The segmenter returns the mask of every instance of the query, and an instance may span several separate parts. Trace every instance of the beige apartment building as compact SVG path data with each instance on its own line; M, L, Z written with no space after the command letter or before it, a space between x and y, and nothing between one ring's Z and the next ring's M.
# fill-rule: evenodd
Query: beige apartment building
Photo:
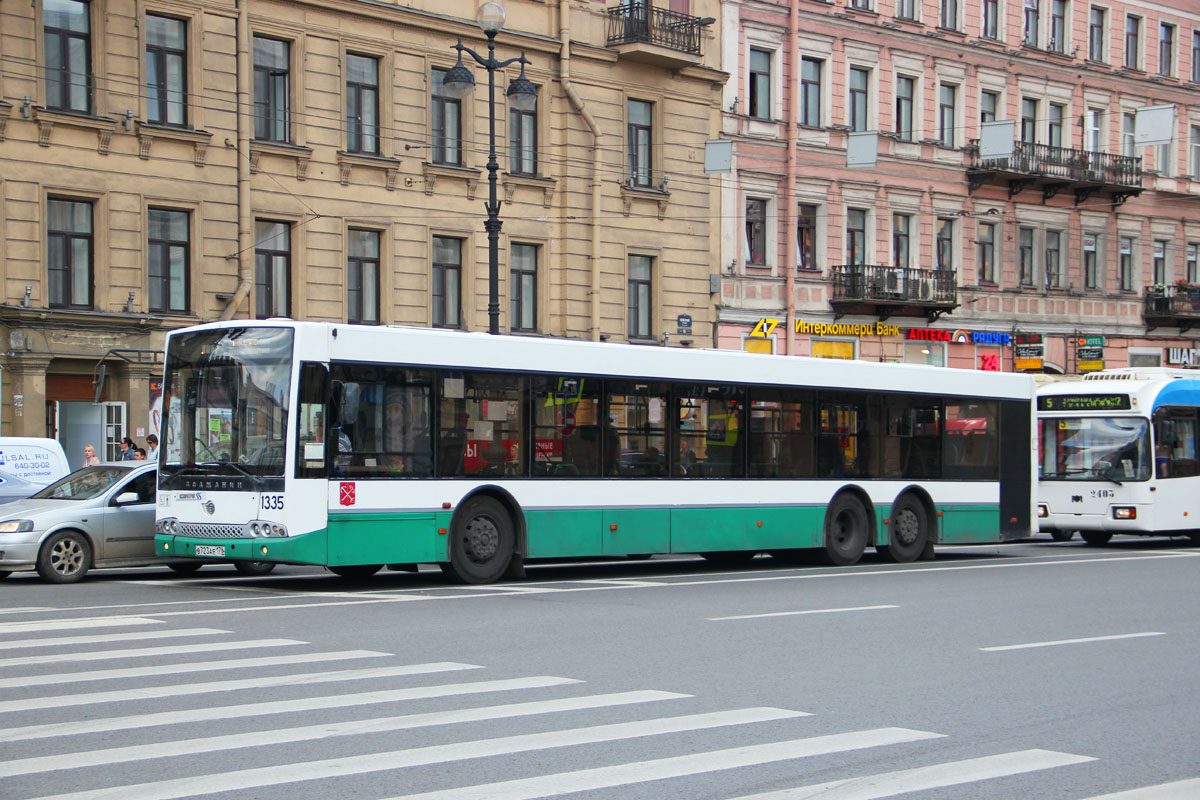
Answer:
M3 435L58 436L75 464L85 443L112 458L123 434L140 441L157 427L154 415L166 331L210 320L284 316L319 320L488 330L489 258L484 205L489 195L488 71L465 59L476 80L474 93L457 99L442 80L456 62L456 41L487 56L474 0L429 3L182 0L38 0L0 4L0 363ZM535 108L523 112L504 95L522 64L497 69L495 113L501 229L498 262L499 330L509 333L660 344L712 343L711 251L715 250L719 197L703 171L704 145L718 130L721 86L716 0L670 7L506 0L507 23L495 38L498 61L526 54L525 76L539 89ZM693 335L677 337L679 315L691 316Z

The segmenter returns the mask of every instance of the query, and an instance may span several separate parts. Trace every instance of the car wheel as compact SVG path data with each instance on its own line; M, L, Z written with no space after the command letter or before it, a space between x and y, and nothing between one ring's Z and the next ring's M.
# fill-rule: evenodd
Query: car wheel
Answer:
M254 576L261 576L270 573L276 566L275 562L257 561L237 561L234 564L236 570L243 575Z
M91 567L92 553L88 539L78 531L69 530L59 532L49 537L43 544L39 552L36 567L38 573L44 580L54 583L72 583L81 580Z
M188 576L193 575L204 565L199 562L183 562L185 563L169 564L168 567L177 574L181 576Z

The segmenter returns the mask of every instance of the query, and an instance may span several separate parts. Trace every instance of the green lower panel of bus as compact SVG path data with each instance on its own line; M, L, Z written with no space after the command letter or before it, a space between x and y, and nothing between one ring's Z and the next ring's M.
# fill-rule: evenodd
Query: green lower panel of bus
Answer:
M939 521L939 530L938 543L952 544L983 543L1000 541L1000 526L999 507L995 505L970 505L954 506L950 505L939 508L942 514Z

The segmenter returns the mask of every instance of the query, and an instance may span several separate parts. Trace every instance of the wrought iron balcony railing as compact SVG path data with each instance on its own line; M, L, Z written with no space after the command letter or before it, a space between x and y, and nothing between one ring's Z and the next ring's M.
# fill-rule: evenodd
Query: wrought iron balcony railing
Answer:
M1010 158L984 158L979 155L977 146L970 148L969 168L979 170L994 170L1082 183L1096 183L1140 188L1142 181L1141 158L1094 151L1060 147L1037 143L1016 142Z
M701 54L702 31L705 21L700 18L639 2L629 2L607 9L608 21L606 46L610 46L639 42L658 45L677 51L697 56Z
M955 271L945 270L930 270L882 265L834 265L832 269L832 302L844 301L906 304L915 305L957 305L957 280Z
M1193 288L1186 286L1156 284L1145 288L1144 307L1143 316L1149 325L1179 325L1182 333L1189 328L1200 324L1200 288Z

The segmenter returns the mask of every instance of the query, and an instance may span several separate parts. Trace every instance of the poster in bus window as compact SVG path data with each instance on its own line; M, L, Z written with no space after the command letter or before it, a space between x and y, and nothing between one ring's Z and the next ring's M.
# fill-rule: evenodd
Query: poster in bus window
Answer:
M232 423L232 409L210 409L208 413L208 443L210 447L217 447L231 441Z
M167 440L160 443L164 449L167 463L181 463L181 443L179 439L179 432L181 428L181 398L174 394L170 399L167 410Z

